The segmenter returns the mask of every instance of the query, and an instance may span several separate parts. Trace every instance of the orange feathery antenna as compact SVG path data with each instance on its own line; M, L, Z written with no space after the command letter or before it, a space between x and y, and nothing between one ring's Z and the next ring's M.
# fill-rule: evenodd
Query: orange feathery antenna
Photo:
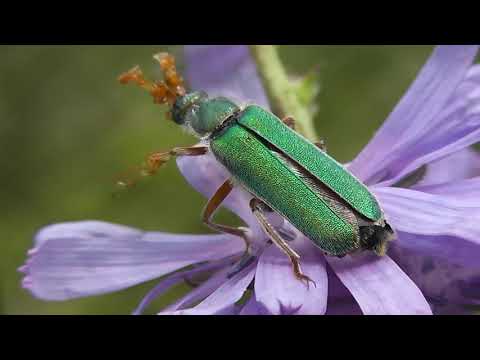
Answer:
M155 55L154 59L158 61L164 77L164 80L151 82L153 81L146 80L142 71L138 65L128 71L120 75L118 79L121 84L127 84L132 82L149 92L156 104L167 104L171 107L175 102L178 96L185 96L184 80L177 72L175 58L170 54L164 52Z
M159 81L153 81L146 80L142 71L138 65L119 76L118 79L121 84L126 84L133 83L138 86L149 92L153 99L155 104L167 104L172 107L178 96L185 96L184 80L177 72L175 58L169 53L162 52L154 55L154 59L159 63L164 79ZM149 155L146 159L143 165L135 167L120 175L121 179L117 181L117 185L123 188L129 188L134 186L141 178L153 175L161 165L168 161L171 156L170 152L162 153L155 152Z

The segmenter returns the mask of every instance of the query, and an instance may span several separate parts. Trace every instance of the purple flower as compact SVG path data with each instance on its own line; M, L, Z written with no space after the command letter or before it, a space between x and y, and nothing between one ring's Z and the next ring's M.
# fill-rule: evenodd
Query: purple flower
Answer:
M143 300L134 313L139 313L154 299L176 283L195 280L201 274L212 274L188 294L163 310L162 314L419 314L461 312L464 305L480 304L480 159L469 147L480 140L480 66L472 65L478 46L439 46L434 52L410 88L367 146L348 166L353 173L368 185L378 198L389 222L399 234L386 257L366 253L341 259L323 256L311 242L280 217L271 218L275 226L290 238L292 246L300 253L303 271L316 282L316 287L307 287L293 276L288 258L269 243L249 210L247 194L236 188L226 200L225 206L241 217L250 229L257 256L253 262L234 275L230 276L244 249L243 241L231 235L179 235L142 231L122 226L99 222L80 222L51 225L41 230L35 237L35 244L26 263L20 270L24 272L23 286L36 297L47 300L63 300L114 291L169 274ZM191 88L269 106L246 46L187 46L186 51L187 75ZM193 187L209 198L229 175L210 155L200 157L178 158L179 170ZM424 176L408 188L395 186L408 175L422 172Z

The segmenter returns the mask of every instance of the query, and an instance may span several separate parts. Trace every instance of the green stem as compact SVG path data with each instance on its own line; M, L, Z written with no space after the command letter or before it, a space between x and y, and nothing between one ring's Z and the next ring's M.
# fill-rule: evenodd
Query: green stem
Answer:
M313 124L313 120L308 111L300 103L297 96L295 87L290 83L286 72L275 47L271 45L251 45L250 48L251 53L257 65L257 69L263 84L273 112L281 117L288 116L292 116L295 120L297 130L312 141L319 141Z

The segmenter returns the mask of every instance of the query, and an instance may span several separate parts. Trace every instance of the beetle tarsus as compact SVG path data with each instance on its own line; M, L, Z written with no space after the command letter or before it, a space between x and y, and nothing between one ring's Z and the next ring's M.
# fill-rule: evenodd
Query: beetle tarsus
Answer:
M157 152L150 154L147 158L144 168L145 176L154 175L158 169L167 162L173 157L182 156L198 156L206 154L209 148L202 146L195 146L193 147L177 147L167 152Z
M150 154L146 159L143 165L132 169L122 176L121 179L117 181L117 185L122 188L129 188L135 186L140 180L142 178L154 175L160 167L169 161L172 157L181 156L200 156L206 154L208 150L208 147L202 146L195 146L193 147L177 147L167 152L155 152Z
M293 117L289 116L284 116L286 117L282 118L282 121L285 125L293 130L295 130L295 121Z
M303 273L300 266L300 258L299 254L294 251L290 246L285 239L284 240L281 236L267 220L267 219L263 212L264 203L258 199L254 198L250 202L250 206L253 213L256 217L265 233L267 234L274 244L282 250L289 258L291 262L294 275L298 280L306 282L307 288L309 288L309 283L311 282L316 286L315 282Z
M316 282L314 281L303 273L300 266L299 259L290 256L290 260L292 264L294 274L297 279L306 283L307 289L309 289L309 284L311 281L316 289Z
M318 148L324 152L327 152L327 148L326 143L324 139L321 139L321 140L315 143L315 144Z

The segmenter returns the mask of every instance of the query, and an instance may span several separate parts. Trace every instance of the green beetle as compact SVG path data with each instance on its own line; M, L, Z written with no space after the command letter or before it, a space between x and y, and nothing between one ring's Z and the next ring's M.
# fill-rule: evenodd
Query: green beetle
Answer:
M268 221L266 213L272 210L286 219L326 254L339 257L364 250L371 250L380 256L385 254L388 242L394 239L394 231L385 221L383 212L373 194L341 164L328 155L321 144L314 144L296 132L292 118L280 119L270 112L256 105L250 105L243 108L224 97L210 98L204 91L185 92L181 79L176 73L174 60L168 53L157 56L165 75L165 82L152 84L147 83L138 67L121 76L122 83L133 81L150 91L157 103L170 103L172 120L202 139L202 145L185 148L175 148L168 152L151 154L142 173L152 174L173 156L200 156L210 152L232 175L217 191L208 202L203 213L203 221L214 230L240 236L245 240L248 252L250 245L246 230L218 224L211 221L213 214L236 184L241 186L253 196L249 206L269 238L289 256L295 276L302 280L311 281L301 270L298 255Z

